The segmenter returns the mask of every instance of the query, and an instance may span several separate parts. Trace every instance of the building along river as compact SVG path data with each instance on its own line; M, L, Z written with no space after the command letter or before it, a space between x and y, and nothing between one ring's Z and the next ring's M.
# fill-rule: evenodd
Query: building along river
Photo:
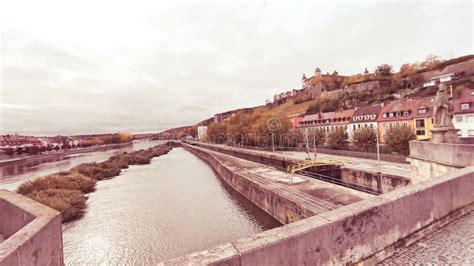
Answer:
M154 264L161 261L211 247L215 245L275 227L280 225L277 221L226 185L207 164L182 148L175 148L169 154L154 158L150 165L132 166L113 179L98 182L94 193L89 194L88 205L84 217L63 226L64 257L66 265L103 264L113 265L120 264ZM66 170L74 166L70 165L65 169L58 170ZM33 171L28 174L37 176Z

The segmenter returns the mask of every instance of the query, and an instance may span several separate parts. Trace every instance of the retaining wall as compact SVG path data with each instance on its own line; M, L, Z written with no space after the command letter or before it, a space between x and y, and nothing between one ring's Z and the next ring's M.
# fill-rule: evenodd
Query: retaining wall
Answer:
M439 224L450 220L470 210L474 200L474 194L471 190L474 186L474 167L468 167L443 176L438 178L404 187L379 196L368 199L277 228L223 244L208 250L187 255L164 263L171 264L257 265L305 265L350 264L364 261L369 264L373 264L389 256L396 250L419 238L425 236L427 231Z
M397 188L405 186L411 183L410 179L398 176L382 173L381 174L373 172L364 171L356 170L348 168L342 168L340 177L342 181L354 186L360 185L360 190L368 189L374 192L384 193L390 191L394 190Z
M62 235L61 218L59 212L34 201L30 199L6 190L0 190L0 234L6 239L0 245L0 265L63 265L63 256Z
M233 171L224 165L214 156L204 149L185 144L182 144L183 148L194 154L201 159L209 164L225 182L249 200L283 224L294 222L315 215L312 211L286 197L282 196L261 184L255 182L238 173Z

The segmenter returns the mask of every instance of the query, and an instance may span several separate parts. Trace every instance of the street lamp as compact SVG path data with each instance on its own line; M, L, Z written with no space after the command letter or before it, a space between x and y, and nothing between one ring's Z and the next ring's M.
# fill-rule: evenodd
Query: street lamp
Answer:
M377 156L378 170L379 174L381 172L380 159L380 147L379 140L378 125L376 125L376 140Z

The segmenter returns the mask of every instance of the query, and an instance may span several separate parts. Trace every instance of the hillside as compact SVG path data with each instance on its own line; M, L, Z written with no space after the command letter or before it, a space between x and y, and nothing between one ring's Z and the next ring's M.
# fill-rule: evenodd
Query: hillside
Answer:
M454 79L448 83L456 90L467 87L474 88L474 55L469 55L447 60L434 56L428 56L426 61L404 64L397 73L393 71L393 67L387 64L381 64L371 74L367 70L362 74L358 74L347 76L341 76L335 71L331 74L321 74L318 67L314 76L307 78L303 74L302 83L302 88L280 93L274 96L272 101L263 106L227 111L216 115L193 126L177 128L162 132L158 135L178 138L190 133L195 136L197 126L206 126L216 122L225 121L236 114L249 114L257 112L264 115L279 115L283 114L290 119L294 117L320 112L328 112L366 106L379 103L388 103L392 101L414 98L421 98L435 95L437 90L436 86L425 86L432 79L444 75L452 75Z

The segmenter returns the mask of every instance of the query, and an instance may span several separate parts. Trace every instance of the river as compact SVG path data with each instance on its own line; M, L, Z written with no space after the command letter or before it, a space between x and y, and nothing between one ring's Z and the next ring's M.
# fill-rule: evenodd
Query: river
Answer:
M105 151L89 152L66 155L60 155L47 158L40 158L3 165L0 165L0 189L16 190L17 186L25 181L33 178L67 170L81 163L98 162L108 159L112 155L135 150L144 149L158 145L161 142L155 141L136 141L131 145L119 148L111 148Z
M161 261L211 247L218 244L279 226L277 221L226 185L213 171L209 166L190 153L181 148L175 148L169 154L153 159L150 165L133 166L123 171L121 175L112 179L98 182L94 193L89 194L88 205L84 216L80 219L64 225L63 230L64 256L66 265L103 264L109 265L126 264L155 264Z

